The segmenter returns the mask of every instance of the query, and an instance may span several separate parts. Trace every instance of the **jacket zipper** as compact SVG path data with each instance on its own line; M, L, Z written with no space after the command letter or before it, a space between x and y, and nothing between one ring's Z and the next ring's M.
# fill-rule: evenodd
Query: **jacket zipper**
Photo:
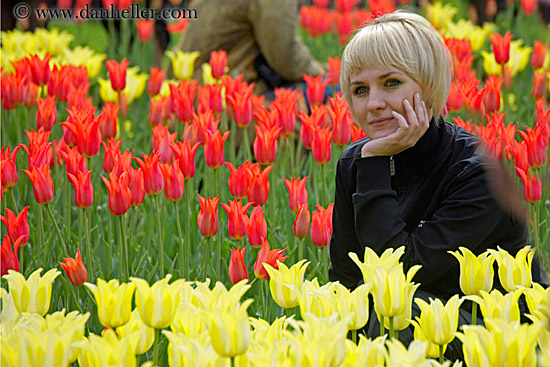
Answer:
M391 176L395 176L395 165L393 157L393 154L390 158L390 172Z

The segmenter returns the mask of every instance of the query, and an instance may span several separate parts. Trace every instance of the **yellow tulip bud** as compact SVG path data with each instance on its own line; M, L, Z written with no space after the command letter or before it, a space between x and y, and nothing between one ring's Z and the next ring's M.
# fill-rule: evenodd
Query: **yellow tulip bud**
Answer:
M372 286L371 284L363 284L361 285L351 292L344 286L339 283L336 283L336 307L337 311L341 317L351 315L350 322L348 326L348 330L356 330L365 326L369 318L369 305L368 294Z
M333 285L330 283L324 285L320 288L316 278L313 282L305 281L302 286L302 293L300 297L299 305L302 319L307 320L306 315L312 314L318 317L327 317L336 312L335 295L331 289Z
M440 1L433 3L428 3L426 11L426 18L433 24L436 29L441 29L451 22L454 16L457 12L456 8L449 4L443 5Z
M189 302L185 301L180 304L176 311L174 319L170 327L173 332L177 334L183 334L190 337L200 334L207 331L207 326L201 316L203 311L202 311Z
M31 313L37 313L43 316L48 312L50 306L52 286L52 282L60 273L57 269L52 269L45 273L43 277L39 277L43 268L40 268L31 274L27 281L21 273L12 270L8 270L8 275L4 276L8 281L10 292L17 310L20 313L26 312Z
M69 64L75 66L85 66L87 70L88 77L91 79L96 78L100 71L107 56L106 54L98 54L93 50L91 48L87 47L76 46L74 49L67 48L63 49L64 63Z
M180 290L185 280L177 280L169 285L168 283L171 278L171 274L168 274L165 278L158 281L151 286L145 280L134 277L129 278L136 286L136 308L139 310L140 318L147 326L158 329L162 329L168 327L173 321L180 299Z
M422 331L421 327L417 324L416 324L414 328L414 339L420 340L421 341L427 343L426 356L432 358L436 359L439 358L440 354L439 346L436 344L431 343L426 337ZM443 354L447 348L447 345L444 345L443 350Z
M463 247L459 247L462 254L461 256L457 251L447 251L452 255L457 258L460 264L460 288L465 295L479 295L481 290L488 292L492 290L494 275L493 263L495 259L489 252L485 252L476 257L468 248Z
M464 325L462 328L463 332L459 332L455 335L463 344L464 359L467 366L491 366L486 352L483 348L482 340L488 340L490 335L489 331L483 327L478 325Z
M531 269L532 260L534 255L534 251L528 245L517 252L515 258L506 251L498 247L498 251L490 249L488 251L495 257L498 264L498 272L500 281L503 287L507 292L511 292L520 287L530 288L532 282Z
M380 267L389 272L393 267L398 266L400 257L405 253L405 246L402 246L397 249L389 248L384 251L379 258L375 251L368 247L365 247L364 258L363 262L359 261L357 254L349 252L348 256L358 265L361 270L365 284L372 283L373 279L375 276L375 268Z
M500 75L502 70L501 66L497 63L493 52L482 51L481 52L483 59L483 67L486 73L490 75Z
M309 263L304 260L302 260L289 268L283 263L278 261L278 270L267 264L263 264L270 277L269 283L272 297L279 306L283 308L293 308L298 306L305 272Z
M78 360L80 366L87 367L103 367L107 366L120 367L137 367L137 362L135 354L135 349L139 339L139 335L135 334L131 334L125 337L119 339L113 329L105 329L101 336L91 334L88 339L87 343L81 344L81 352Z
M109 79L98 78L99 88L99 92L101 99L105 102L117 102L118 98L118 94L112 88L111 83Z
M107 283L102 279L97 279L97 285L89 283L83 284L88 287L94 296L97 304L99 321L104 327L116 328L127 323L131 316L133 295L136 287L134 283L122 283L120 286L118 279L111 280Z
M421 366L423 367L432 366L434 361L426 358L426 351L428 344L419 340L414 340L410 343L408 349L397 339L391 339L385 342L388 350L387 366L394 366L413 367Z
M194 71L194 66L196 59L200 56L200 52L196 51L190 52L184 52L180 50L175 52L171 51L166 51L166 55L170 58L172 62L172 66L174 74L178 79L183 80L189 80L192 78Z
M544 289L541 285L537 283L533 283L531 288L525 289L524 292L529 310L531 315L532 315L539 319L546 319L550 321L550 288Z
M538 362L537 366L550 366L550 328L542 328L538 339L539 351Z
M398 331L407 328L410 324L412 303L414 298L414 295L420 284L408 283L405 295L405 308L404 312L398 315L393 317L393 324L394 330ZM386 329L390 329L390 318L384 318L384 325Z
M387 351L384 345L385 337L379 337L373 340L367 338L360 334L357 350L358 356L357 363L353 366L367 366L380 367L384 366L387 358Z
M520 322L520 315L518 302L519 298L523 292L523 290L518 290L504 295L498 290L496 289L489 293L482 291L480 292L481 296L467 296L464 298L474 301L479 304L482 313L484 318L499 319L511 322Z
M248 299L241 304L236 310L229 311L225 310L216 310L206 314L210 322L209 329L209 333L213 348L221 357L234 357L246 352L250 344L251 337L250 322L248 318L247 308L254 300Z
M209 289L209 281L205 282L197 282L197 286L193 294L193 298L191 299L191 303L200 308L206 311L211 311L221 309L228 311L237 308L240 304L241 299L246 291L251 288L247 283L247 279L243 279L228 290L222 282L217 282L212 290Z
M458 295L453 295L444 306L440 299L430 299L430 304L421 299L416 299L415 301L422 311L420 317L416 317L416 322L412 322L421 328L423 333L428 341L434 344L441 345L445 345L451 342L454 338L458 326L459 308L464 299L460 299Z
M141 96L144 92L149 78L146 73L139 73L139 66L129 67L127 70L127 76L126 80L127 84L125 90L124 90L127 94L127 100L129 104Z
M209 346L210 341L207 333L199 334L192 337L179 333L177 334L163 329L163 333L169 341L167 353L168 355L168 362L170 366L183 366L187 367L196 366L218 366L217 362L221 360L215 351L211 348Z
M155 335L154 334L154 329L145 325L141 319L140 319L138 310L134 309L131 314L129 322L121 326L116 329L119 338L122 338L132 334L136 334L139 336L136 347L135 354L140 355L147 352L153 344Z
M407 273L406 278L403 269L403 263L398 264L400 265L393 267L388 273L381 267L376 268L375 276L373 280L373 290L374 306L377 314L388 318L398 316L404 312L407 304L409 285L412 281L412 279L421 266L419 265L412 266Z

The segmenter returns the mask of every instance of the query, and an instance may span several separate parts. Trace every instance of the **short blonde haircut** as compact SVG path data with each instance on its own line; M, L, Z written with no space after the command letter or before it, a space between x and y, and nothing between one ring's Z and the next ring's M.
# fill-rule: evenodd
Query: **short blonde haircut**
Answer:
M350 84L351 75L361 72L364 68L392 67L402 71L422 87L424 101L436 120L443 110L448 97L452 73L452 65L449 51L438 32L425 18L417 14L404 11L396 11L376 18L358 30L345 47L342 58L340 84L345 98L353 112Z

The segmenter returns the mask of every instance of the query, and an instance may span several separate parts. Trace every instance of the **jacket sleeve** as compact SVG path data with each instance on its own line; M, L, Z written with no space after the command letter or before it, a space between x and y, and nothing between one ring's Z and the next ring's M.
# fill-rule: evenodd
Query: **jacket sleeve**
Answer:
M369 246L380 255L387 247L396 248L405 245L405 253L402 258L406 268L418 264L423 266L415 277L415 281L422 283L425 288L437 282L452 272L456 272L459 266L457 260L446 251L457 250L459 246L469 247L474 253L483 252L487 247L493 245L500 231L505 231L511 224L512 218L499 207L488 187L483 166L479 164L461 163L449 168L448 177L452 177L443 190L441 203L430 219L410 233L405 231L406 222L400 217L396 191L392 189L389 168L389 157L371 157L356 159L357 177L356 191L352 196L355 232L361 247Z
M298 25L297 2L293 0L253 0L251 5L250 18L255 36L261 52L269 65L276 72L284 79L290 81L296 81L301 80L303 74L319 75L323 72L321 64L314 60L309 50L303 43L297 29Z

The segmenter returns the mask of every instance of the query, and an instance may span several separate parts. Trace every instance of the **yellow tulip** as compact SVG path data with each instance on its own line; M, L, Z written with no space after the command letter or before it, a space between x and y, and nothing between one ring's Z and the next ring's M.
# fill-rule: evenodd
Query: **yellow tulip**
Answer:
M117 102L118 100L118 94L112 88L111 83L109 79L98 78L97 80L99 84L99 92L101 99L105 102Z
M458 247L462 254L461 256L457 251L449 251L450 254L457 258L460 264L460 278L459 282L462 292L466 295L478 295L481 290L488 292L492 290L494 275L493 263L495 259L489 252L485 252L476 257L468 248L462 247Z
M529 64L531 53L533 49L529 46L522 46L523 42L522 40L512 40L510 43L510 59L508 65L511 70L511 75L514 76L525 69Z
M12 30L14 31L1 32L2 54L10 55L15 60L25 57L32 53L37 53L37 40L35 34L30 32L23 32L19 30Z
M171 95L170 86L170 84L176 85L180 84L178 80L170 79L166 79L162 82L159 94L162 97L166 97ZM157 96L155 96L155 98L160 98Z
M375 276L375 271L376 267L380 267L389 272L393 267L398 266L400 257L405 253L405 246L402 246L397 249L389 248L384 251L379 258L375 251L368 247L365 247L364 256L364 260L362 263L356 254L349 252L349 256L361 270L365 284L372 283L373 279Z
M90 290L94 296L97 304L99 321L104 327L116 328L125 324L130 320L132 308L132 299L136 286L132 283L125 283L119 284L118 279L110 280L108 283L102 279L97 279L97 285L89 283L84 283Z
M421 328L417 323L414 328L414 335L413 333L414 338L423 342L427 343L426 354L427 357L434 358L439 358L440 353L439 346L436 344L430 342L424 334ZM444 345L443 348L443 353L444 353L448 345Z
M484 318L497 319L505 320L511 322L520 322L520 315L518 302L519 298L523 292L523 290L514 291L504 295L498 290L496 289L489 293L481 291L481 297L477 296L467 296L464 298L474 301L479 304L482 313Z
M307 320L306 315L312 314L318 317L328 317L336 312L335 294L332 290L333 284L331 283L326 284L321 287L319 285L316 278L312 281L305 281L302 286L302 292L300 297L299 304L302 319Z
M203 311L187 301L182 301L176 311L175 317L170 326L170 329L177 334L183 334L190 337L200 334L207 331L207 326L201 316Z
M149 78L148 74L144 73L139 73L139 66L129 67L127 70L127 84L125 90L128 100L129 104L141 96L144 92Z
M15 306L12 295L8 293L4 288L0 288L0 297L2 301L2 311L0 314L0 335L5 336L10 334L14 328L15 324L19 321L20 315Z
M166 51L166 55L171 59L173 71L177 79L184 80L190 80L192 77L195 69L194 65L196 60L200 55L200 51L186 52L179 50L175 52L171 51Z
M52 269L45 273L43 277L39 277L43 268L40 268L31 274L27 280L21 273L12 270L8 270L8 275L4 276L8 281L10 292L17 310L20 313L26 312L31 313L37 313L43 316L48 312L50 306L52 286L52 282L60 273L57 269Z
M409 285L412 281L412 279L421 266L417 265L411 267L405 276L402 262L399 265L394 267L388 272L380 267L376 268L375 276L373 280L373 290L374 306L377 314L388 318L398 316L404 312L407 304L407 300Z
M404 312L398 315L393 317L393 328L398 331L407 328L410 324L412 303L414 298L414 295L420 284L408 283L407 288L405 294L405 308ZM390 329L390 318L384 318L384 325L386 329Z
M387 358L387 353L386 349L384 345L385 341L385 337L379 337L373 340L367 338L360 334L357 350L358 358L356 364L353 366L365 366L380 367L384 366L385 361Z
M305 272L309 264L306 260L302 260L289 268L285 264L278 261L278 270L266 263L264 266L270 277L269 283L272 297L279 306L283 308L293 308L298 306Z
M456 22L448 22L446 28L443 33L448 38L465 39L469 39L473 51L476 52L482 48L488 36L495 31L493 26L488 26L488 22L482 27L477 26L469 20L461 19Z
M287 330L288 320L285 316L276 319L271 325L265 320L257 318L249 318L253 329L251 346L254 346L265 350L269 349L280 340L285 339L289 331Z
M460 299L458 295L454 295L447 302L444 306L440 299L430 299L430 304L421 299L416 299L415 301L422 311L420 317L416 317L416 322L412 321L419 326L428 341L441 346L450 343L454 338L458 326L459 308L464 299Z
M163 329L163 333L169 341L167 353L168 357L168 362L170 366L183 366L187 367L198 366L217 366L220 361L220 357L218 355L212 348L208 346L209 342L208 333L197 335L192 337L179 333L174 333Z
M248 299L241 304L237 309L228 311L223 309L215 310L206 314L209 321L209 333L213 348L221 357L233 357L245 353L250 344L251 336L250 322L248 318L247 308L254 300Z
M482 366L491 366L486 352L480 340L488 340L490 333L484 327L476 325L464 325L462 328L462 332L458 332L456 336L463 344L464 360L467 367Z
M208 63L203 63L201 67L202 71L202 84L205 85L209 85L216 84L218 83L218 79L214 78L212 75L212 68L210 64Z
M550 321L550 288L544 289L541 285L537 283L533 283L532 288L524 289L524 293L526 297L527 304L531 315L541 320L545 319Z
M502 70L501 66L497 63L493 52L481 51L482 56L483 60L483 67L486 73L492 75L500 75L502 71Z
M185 280L180 279L175 281L169 285L168 283L171 278L171 274L168 274L166 277L156 282L151 287L145 280L134 277L129 278L136 286L136 307L139 311L141 320L148 326L157 329L162 329L168 327L173 321L180 299L180 291Z
M135 352L136 345L140 336L134 333L122 338L118 338L113 329L105 329L101 336L91 334L86 342L81 342L81 352L78 359L80 367L136 367L137 363Z
M74 49L66 48L63 50L63 54L65 63L76 66L85 66L87 70L88 76L91 79L96 78L100 71L107 56L106 54L97 54L95 51L88 47L77 46Z
M488 251L495 257L498 264L498 272L500 281L503 287L507 292L511 292L520 287L530 288L532 279L531 272L531 267L534 251L528 245L517 252L515 258L506 251L498 247L498 251L490 249Z
M228 311L235 309L240 305L241 299L248 289L250 289L250 285L247 284L247 280L243 278L243 280L234 285L228 290L223 283L217 282L211 291L209 287L209 282L197 282L197 286L193 294L193 298L191 299L191 303L200 308L206 311L211 311L221 309Z
M444 5L438 1L434 3L428 3L426 9L426 18L433 24L436 29L441 29L446 26L446 24L450 23L457 12L456 8L449 4Z
M414 340L410 343L408 349L397 339L391 339L385 342L388 350L387 366L414 367L420 366L424 367L433 366L434 361L426 358L427 343L419 340Z
M371 284L362 284L351 292L344 286L337 282L335 287L336 295L336 308L341 318L348 315L351 315L350 322L348 326L348 330L356 330L365 326L369 318L369 303L368 294L372 286Z
M153 344L155 335L154 334L154 329L145 325L141 319L140 320L138 309L133 309L129 322L121 326L116 328L117 333L120 339L131 334L136 334L139 336L138 341L136 345L135 354L139 355L145 353L150 349Z
M35 31L36 40L36 44L38 48L44 50L53 56L61 54L64 50L68 48L74 37L73 35L65 31L60 32L57 28L53 28L47 31L45 28L37 28Z
M542 328L538 340L539 349L538 362L537 366L550 366L550 330L547 326L547 328Z

